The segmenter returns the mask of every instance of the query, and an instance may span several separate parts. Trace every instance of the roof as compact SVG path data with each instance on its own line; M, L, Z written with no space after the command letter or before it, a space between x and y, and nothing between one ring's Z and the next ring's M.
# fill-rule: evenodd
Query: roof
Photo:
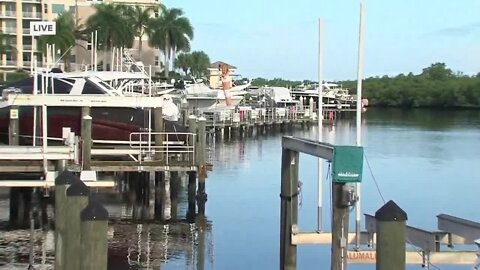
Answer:
M228 68L231 69L236 69L236 67L227 63L221 61L217 61L213 63L210 66L210 68L218 69L220 65L228 65Z

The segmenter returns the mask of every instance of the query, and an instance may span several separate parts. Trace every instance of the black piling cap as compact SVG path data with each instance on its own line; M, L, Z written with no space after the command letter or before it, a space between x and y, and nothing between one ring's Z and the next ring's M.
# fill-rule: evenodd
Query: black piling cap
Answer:
M80 179L74 174L66 170L63 170L55 179L55 185L68 185L72 183L72 181L74 181L78 179L80 182Z
M405 221L407 220L407 216L406 212L399 207L394 201L390 200L378 210L376 211L375 216L376 220L381 221Z
M72 180L70 187L67 188L66 193L67 196L88 196L89 194L89 188L85 185L83 181L82 181L77 177L73 182Z
M93 199L90 199L88 205L81 211L80 216L81 221L94 221L98 220L99 221L103 221L108 220L108 211L97 201Z

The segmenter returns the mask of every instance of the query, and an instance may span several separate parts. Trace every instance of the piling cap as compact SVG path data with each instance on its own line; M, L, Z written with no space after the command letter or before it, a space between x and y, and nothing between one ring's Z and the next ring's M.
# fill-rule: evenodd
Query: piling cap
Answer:
M108 220L108 211L97 201L93 199L90 199L88 205L81 211L80 216L81 221L101 221Z
M89 188L85 185L83 181L78 178L76 180L72 181L70 186L71 187L67 188L66 193L67 196L88 196L89 194Z
M375 216L376 220L381 221L404 221L408 220L406 212L399 207L394 201L390 200L378 210L376 211Z
M55 179L55 185L68 185L72 183L72 181L76 181L76 180L80 181L80 179L75 175L67 170L63 170Z

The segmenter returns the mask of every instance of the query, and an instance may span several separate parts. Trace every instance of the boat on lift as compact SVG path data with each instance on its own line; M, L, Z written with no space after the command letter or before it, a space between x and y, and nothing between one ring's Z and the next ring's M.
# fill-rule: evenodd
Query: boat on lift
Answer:
M92 119L92 138L95 143L130 143L131 133L148 131L149 126L153 128L154 118L153 112L150 117L148 110L140 108L110 107L92 107L89 112ZM49 81L48 85L41 94L59 96L90 95L123 96L122 92L114 88L93 73L55 73L49 72L37 77L38 83L43 79ZM62 140L62 127L70 127L73 133L80 134L81 126L81 107L48 107L47 113L48 133L48 140ZM0 104L0 142L7 143L10 118L10 106L6 100L9 93L28 94L33 94L34 84L34 77L28 78L0 88L1 97ZM178 123L178 110L170 96L165 96L163 100L164 132L186 132L186 128ZM19 108L19 129L20 141L24 143L31 142L33 137L34 116L33 107L24 106ZM171 140L184 140L177 136ZM42 136L39 128L38 136Z

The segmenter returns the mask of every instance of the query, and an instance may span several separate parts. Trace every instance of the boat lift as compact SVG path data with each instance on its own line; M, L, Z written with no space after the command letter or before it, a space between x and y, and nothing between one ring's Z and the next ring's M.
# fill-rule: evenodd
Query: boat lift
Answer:
M18 118L18 106L37 106L45 108L42 114L42 134L47 134L47 107L113 107L136 108L148 108L150 116L153 109L163 107L163 97L139 96L111 96L89 95L44 95L13 93L9 93L3 96L3 100L16 112L10 113ZM39 161L43 160L43 172L45 176L45 181L25 182L28 180L8 181L0 181L0 186L23 186L27 183L31 186L46 186L53 185L53 181L57 173L49 168L49 161L65 160L77 165L84 181L96 182L96 172L82 167L83 162L79 158L81 150L74 134L69 129L64 131L65 146L48 146L47 137L43 135L43 146L0 146L0 162L8 160L31 161L35 160ZM137 170L149 170L147 163L157 152L167 155L185 155L190 157L191 165L187 170L196 170L195 161L195 133L182 133L187 139L188 143L184 145L174 145L176 142L168 142L168 132L152 132L152 125L151 120L147 131L133 134L123 147L112 148L113 141L103 141L103 143L110 144L108 147L91 149L91 156L129 156L136 165L129 166ZM161 136L166 138L161 145L155 145L155 136ZM104 168L95 168L99 171L113 169L112 165ZM169 166L167 157L165 169ZM158 165L149 169L159 169ZM113 181L107 186L114 186ZM101 180L97 182L96 186L100 185Z

